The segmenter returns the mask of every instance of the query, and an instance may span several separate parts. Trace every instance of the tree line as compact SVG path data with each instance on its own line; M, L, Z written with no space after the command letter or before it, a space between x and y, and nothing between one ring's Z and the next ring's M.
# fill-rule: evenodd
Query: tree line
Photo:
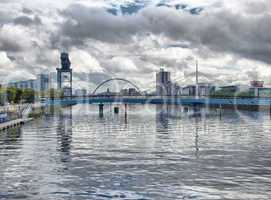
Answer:
M21 89L13 87L9 87L5 88L0 88L0 101L1 105L5 104L6 102L8 103L12 103L16 104L21 103L33 103L35 100L35 91L31 89Z
M37 96L37 98L38 98L42 97L54 99L56 98L60 98L63 96L63 92L60 91L55 89L49 89L48 91L42 92L37 92L32 89L22 89L14 87L9 87L3 88L5 87L0 87L0 105L4 105L6 103L14 104L25 103L34 103Z

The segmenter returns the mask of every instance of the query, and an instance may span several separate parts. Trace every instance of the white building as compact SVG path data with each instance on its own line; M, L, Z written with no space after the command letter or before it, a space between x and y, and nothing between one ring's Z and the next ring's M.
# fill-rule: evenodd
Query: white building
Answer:
M88 96L87 95L87 90L85 89L78 89L74 90L74 95L80 97Z
M14 87L20 89L28 89L37 90L38 86L37 81L36 79L30 79L32 80L28 80L22 81L12 82L8 84L8 87Z
M56 72L52 72L50 73L49 74L49 88L52 89L57 89L57 73Z
M41 73L43 74L38 74L37 82L38 90L38 91L43 92L48 91L49 89L49 74L45 73Z
M229 85L227 86L220 86L219 89L221 90L225 90L235 93L239 92L243 92L248 91L250 87L247 85Z
M196 96L198 94L198 95L199 97L204 96L208 96L212 93L211 92L215 91L215 86L209 83L198 83L197 87L196 85L189 85L185 87L182 88L181 93L184 96ZM195 91L198 89L198 93Z
M36 79L25 80L21 81L12 82L8 83L7 87L14 87L20 89L30 89L41 92L45 92L49 90L51 88L56 88L56 77L52 77L51 79L51 74L45 73L41 73L43 74L38 74Z

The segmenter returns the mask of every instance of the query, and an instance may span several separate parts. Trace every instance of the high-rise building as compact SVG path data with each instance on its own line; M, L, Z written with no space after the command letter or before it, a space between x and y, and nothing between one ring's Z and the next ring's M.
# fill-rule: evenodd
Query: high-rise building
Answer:
M140 92L139 92L134 88L125 88L127 89L123 89L120 91L120 95L125 96L140 96Z
M87 96L87 90L85 89L78 89L74 90L74 95L78 97L83 97Z
M182 88L181 93L184 96L192 96L199 97L208 96L213 92L215 91L215 86L209 83L199 83L196 85L188 85ZM198 89L198 93L197 91Z
M38 91L43 92L45 92L49 90L49 74L43 73L42 74L38 74L37 82L38 90Z
M52 72L50 73L49 74L49 88L52 89L57 89L57 73L56 72Z
M164 96L171 95L171 85L172 85L170 76L170 72L164 71L164 69L161 69L156 75L156 95L160 96Z

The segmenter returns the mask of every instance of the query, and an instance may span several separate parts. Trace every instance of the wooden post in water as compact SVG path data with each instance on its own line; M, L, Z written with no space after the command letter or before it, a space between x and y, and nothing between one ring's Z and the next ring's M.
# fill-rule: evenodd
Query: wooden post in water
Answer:
M114 113L117 114L119 113L119 107L114 107Z
M127 125L128 120L127 122L127 104L125 104L125 122Z
M104 104L100 103L99 106L99 117L103 118L101 117L103 117L103 112Z
M127 104L125 104L125 116L127 116Z
M222 105L220 103L219 110L220 120L222 117Z

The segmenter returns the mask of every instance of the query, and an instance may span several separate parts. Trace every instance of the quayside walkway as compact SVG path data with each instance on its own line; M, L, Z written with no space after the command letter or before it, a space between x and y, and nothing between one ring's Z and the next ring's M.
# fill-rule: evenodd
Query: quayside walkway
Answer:
M33 119L28 118L26 119L18 119L5 122L4 123L0 123L0 131L16 127L17 126L19 126Z

